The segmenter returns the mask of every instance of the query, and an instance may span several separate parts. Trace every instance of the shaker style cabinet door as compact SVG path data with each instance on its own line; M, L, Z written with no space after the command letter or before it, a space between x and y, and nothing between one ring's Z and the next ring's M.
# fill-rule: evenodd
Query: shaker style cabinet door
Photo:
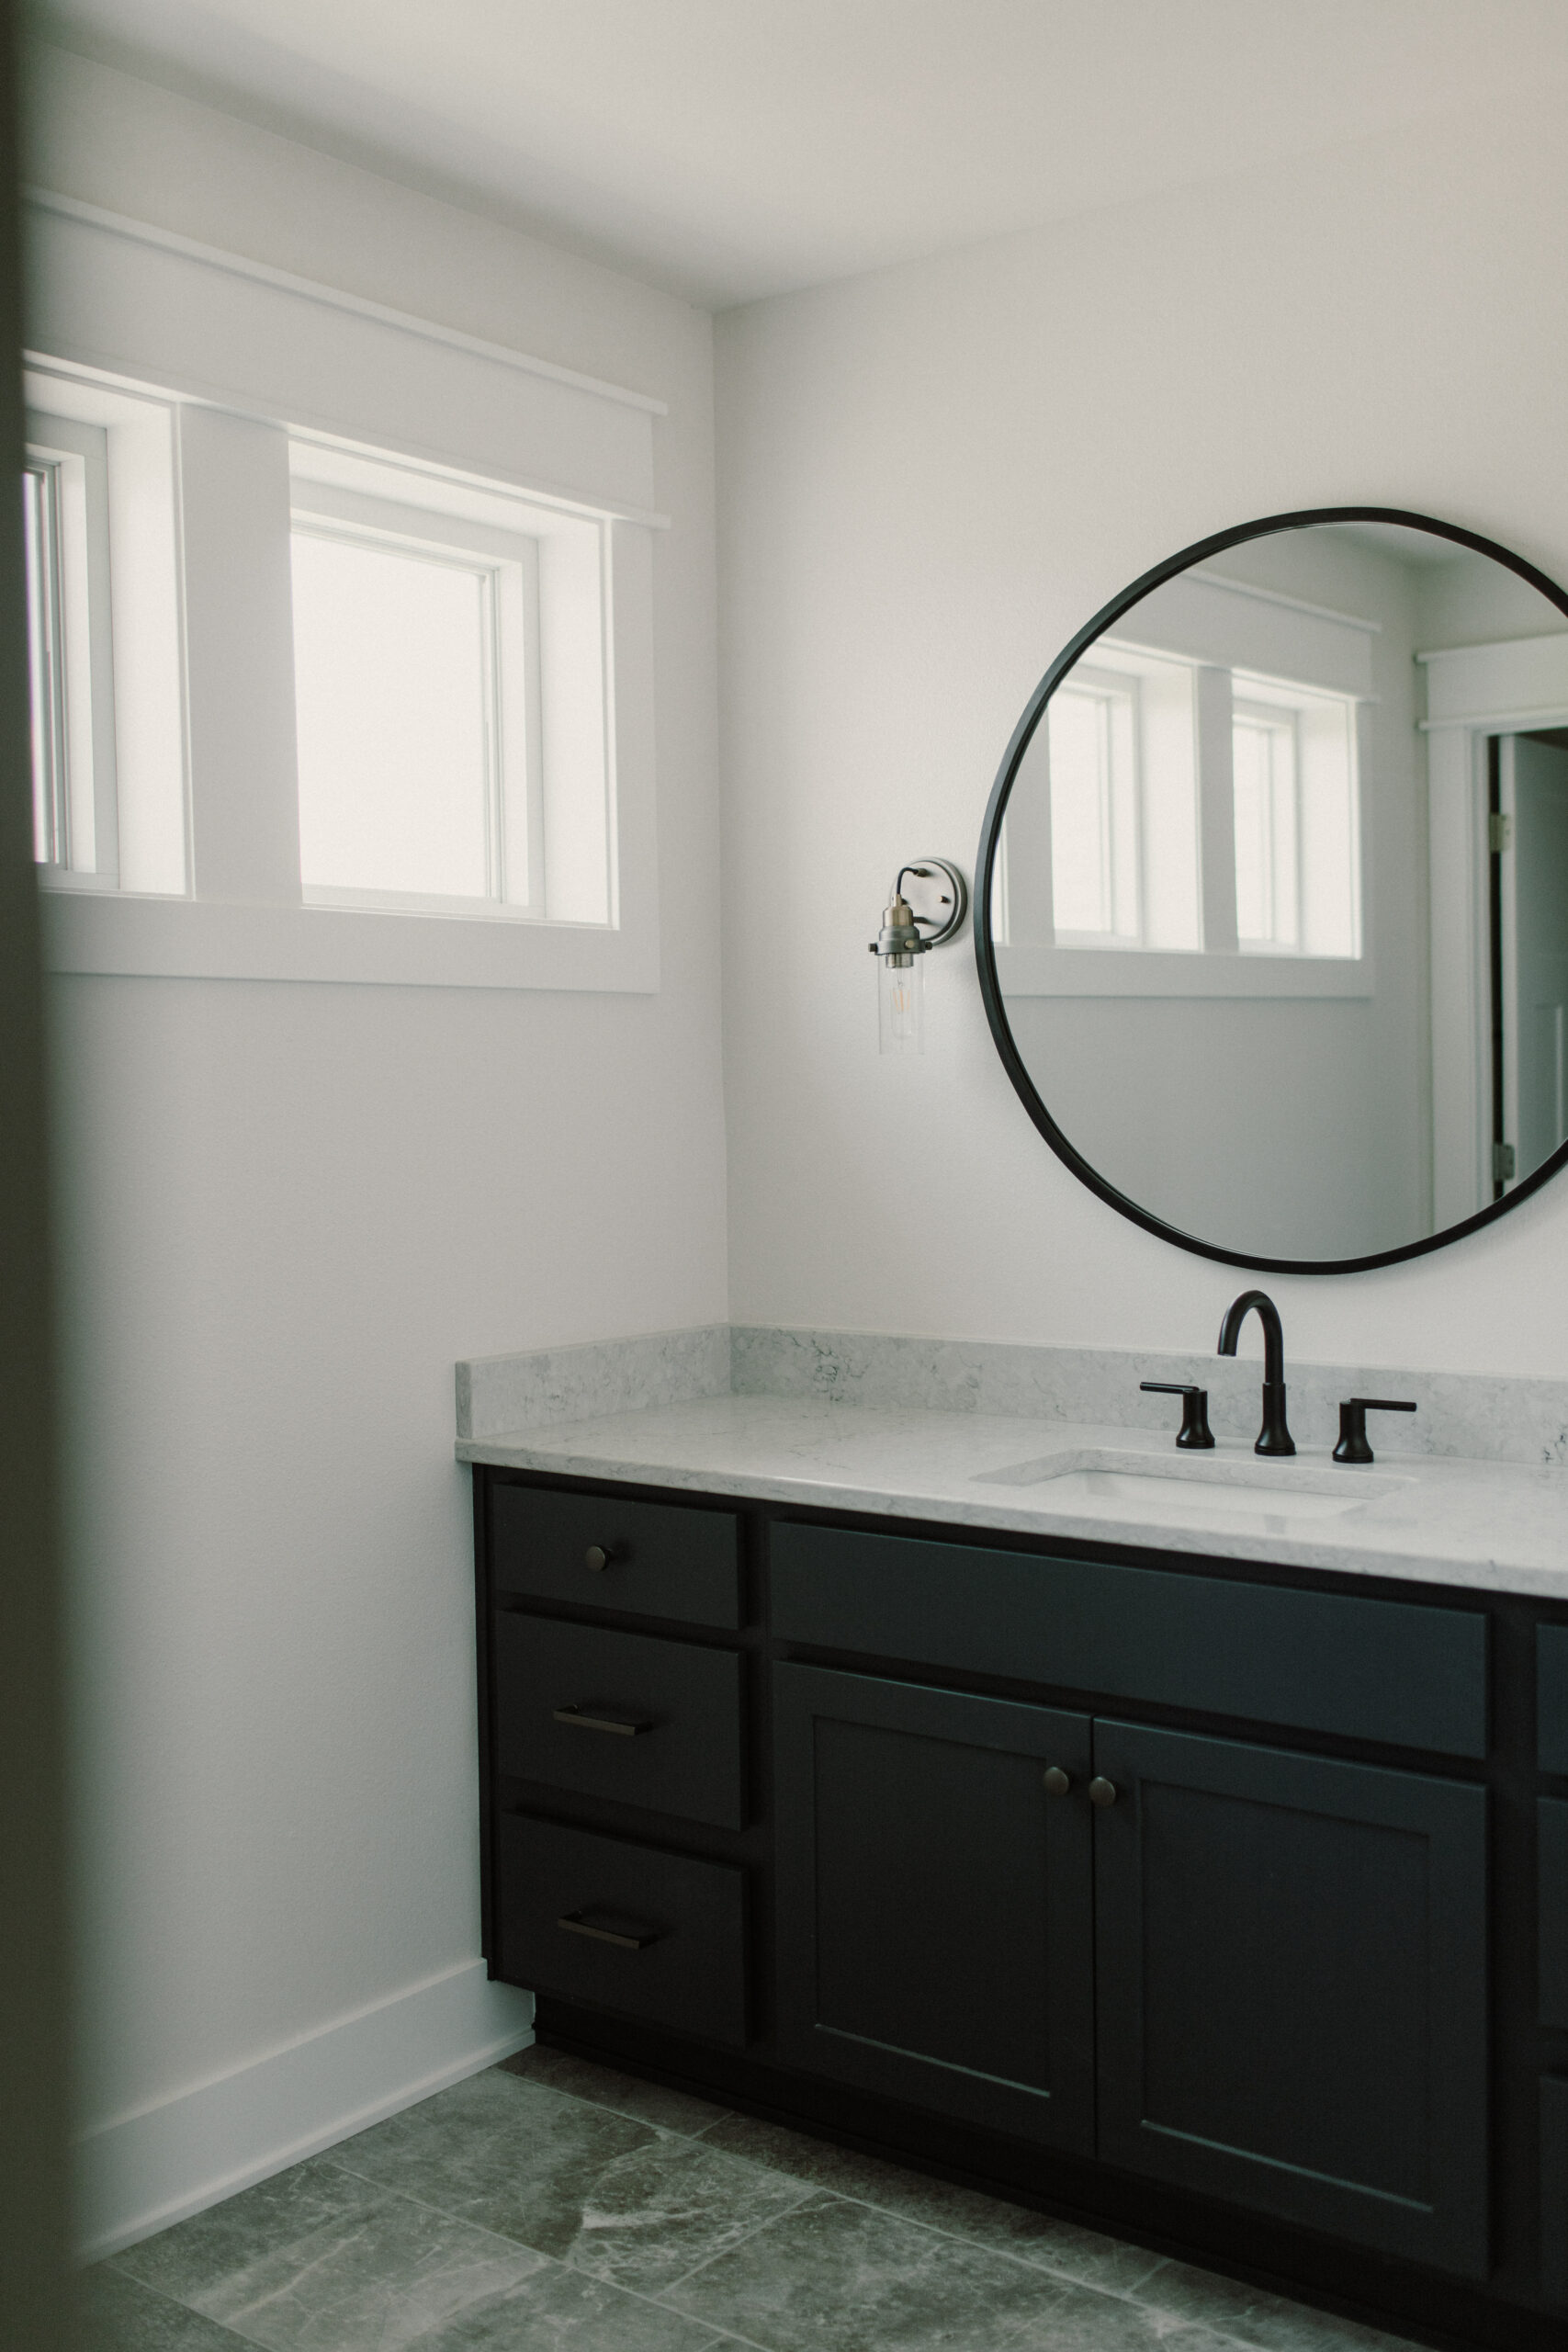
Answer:
M1100 2155L1102 2159L1394 2255L1479 2278L1487 2273L1486 1797L1482 1788L1387 1770L1098 1720L1094 1766L1116 1794L1095 1816Z
M782 1664L774 1671L777 1775L778 2030L781 2055L808 2071L1057 2147L1093 2152L1090 1745L1087 1717L835 1671Z

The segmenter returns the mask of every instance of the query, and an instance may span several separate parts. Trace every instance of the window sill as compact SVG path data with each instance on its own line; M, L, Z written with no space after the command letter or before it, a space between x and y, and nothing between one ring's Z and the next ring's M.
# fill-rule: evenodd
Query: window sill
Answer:
M304 906L260 905L107 894L45 885L39 891L45 964L52 972L327 983L651 993L660 986L657 925L652 910L619 928Z
M1168 953L998 944L995 951L998 980L1005 996L1128 998L1347 999L1370 998L1374 992L1371 960L1280 956Z

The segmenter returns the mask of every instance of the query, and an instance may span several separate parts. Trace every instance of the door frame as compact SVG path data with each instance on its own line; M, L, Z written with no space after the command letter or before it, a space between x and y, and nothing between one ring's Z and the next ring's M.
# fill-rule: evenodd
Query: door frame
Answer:
M1488 745L1491 738L1568 724L1568 633L1416 654L1427 678L1427 717L1418 724L1427 741L1433 1210L1435 1228L1443 1232L1493 1203L1488 790Z

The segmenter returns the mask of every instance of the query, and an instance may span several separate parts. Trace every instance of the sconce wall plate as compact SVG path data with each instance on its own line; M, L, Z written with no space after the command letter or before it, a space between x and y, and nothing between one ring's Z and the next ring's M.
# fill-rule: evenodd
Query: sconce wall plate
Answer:
M898 878L900 886L908 881L920 887L902 892L913 911L926 949L944 944L957 933L967 916L969 898L968 883L962 870L950 861L936 857L922 857L903 866Z

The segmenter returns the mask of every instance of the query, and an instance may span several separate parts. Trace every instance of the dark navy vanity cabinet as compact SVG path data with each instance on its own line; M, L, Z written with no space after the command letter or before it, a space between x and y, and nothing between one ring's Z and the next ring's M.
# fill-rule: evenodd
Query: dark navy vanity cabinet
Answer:
M1568 2308L1568 1606L1505 1596L879 1521L477 1469L486 1945L492 1973L536 1991L541 2037L1439 2340L1526 2346L1559 2340Z

